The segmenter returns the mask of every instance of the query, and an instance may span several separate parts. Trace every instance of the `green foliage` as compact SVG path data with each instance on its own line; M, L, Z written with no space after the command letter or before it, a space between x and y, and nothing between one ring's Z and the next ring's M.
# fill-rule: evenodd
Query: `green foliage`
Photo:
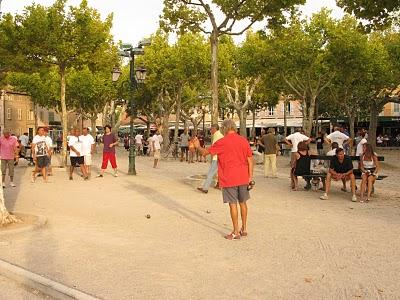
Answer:
M53 108L59 108L59 93L60 89L59 84L59 76L54 68L48 69L40 73L30 73L12 72L8 73L6 80L7 83L12 86L14 90L21 92L27 93L31 98L34 103L42 107Z
M112 83L109 72L93 72L87 67L80 69L71 69L67 78L67 97L69 105L68 106L73 108L77 111L84 115L87 114L87 117L93 116L102 111L106 103L116 98L117 90L114 84Z
M386 27L392 23L398 16L400 9L400 2L396 0L337 0L337 4L345 10L348 14L353 14L360 19L367 21L369 23L363 26L369 30L375 28L381 28Z
M179 32L194 31L200 31L206 33L210 33L205 25L206 21L210 21L214 31L218 31L218 35L229 34L236 34L246 31L253 23L266 19L270 25L276 24L280 24L284 22L284 12L289 11L296 5L304 4L306 0L287 0L283 1L279 0L268 1L262 0L214 0L210 1L204 0L164 0L164 8L161 20L161 25L168 30L178 30ZM235 26L237 22L243 20L248 20L250 23L238 32L235 32ZM222 21L219 24L216 16L223 15Z

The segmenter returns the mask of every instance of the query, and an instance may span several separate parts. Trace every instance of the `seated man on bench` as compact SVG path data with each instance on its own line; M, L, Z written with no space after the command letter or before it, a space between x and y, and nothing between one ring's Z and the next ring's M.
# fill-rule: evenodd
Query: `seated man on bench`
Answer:
M319 198L322 200L327 200L329 199L328 195L330 190L331 183L331 179L337 181L341 180L345 186L346 181L351 181L352 201L356 202L357 200L355 192L356 190L356 184L355 177L353 173L353 166L352 159L344 154L344 150L337 147L336 154L332 159L330 164L330 168L326 178L326 185L325 194Z

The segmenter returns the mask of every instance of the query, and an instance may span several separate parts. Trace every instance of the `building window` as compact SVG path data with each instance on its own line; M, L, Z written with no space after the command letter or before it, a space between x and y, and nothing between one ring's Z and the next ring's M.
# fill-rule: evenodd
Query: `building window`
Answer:
M7 108L7 119L10 120L12 119L12 109L11 108Z
M39 118L42 122L44 119L44 115L43 111L40 111L39 116Z
M22 109L18 109L17 114L18 112L17 118L18 120L22 120Z
M400 104L398 103L394 103L394 113L400 113Z
M55 121L54 118L55 120L54 113L55 112L50 112L48 113L49 123L51 123Z
M29 120L32 121L33 121L35 117L34 112L35 111L31 110L29 112Z
M273 106L269 107L268 108L268 112L269 116L274 116L275 114L275 107L271 107Z
M290 102L288 102L286 106L286 111L288 115L292 115L292 106Z

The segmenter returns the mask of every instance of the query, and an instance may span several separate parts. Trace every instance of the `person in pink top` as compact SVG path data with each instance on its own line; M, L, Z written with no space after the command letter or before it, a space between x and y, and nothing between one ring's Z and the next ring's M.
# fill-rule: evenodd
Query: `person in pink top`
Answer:
M3 134L0 138L0 151L1 163L2 181L2 185L5 189L5 181L7 169L8 169L8 174L10 178L10 186L15 187L14 180L14 160L17 155L17 151L18 143L16 138L10 135L10 133L8 130L4 130Z

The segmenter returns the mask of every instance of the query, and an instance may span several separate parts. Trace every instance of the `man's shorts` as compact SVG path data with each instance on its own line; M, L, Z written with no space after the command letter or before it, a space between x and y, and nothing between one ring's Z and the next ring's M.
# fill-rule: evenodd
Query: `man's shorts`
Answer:
M92 164L92 157L89 153L89 155L85 155L84 158L84 165L89 166L93 165Z
M84 165L84 156L79 156L81 157L70 157L71 165L71 166L75 167L77 166Z
M38 156L37 159L37 167L40 169L48 167L49 165L50 160L48 156L47 155L45 156Z
M223 202L226 203L230 203L235 204L239 201L240 203L245 202L250 199L250 194L248 189L248 185L242 185L240 186L224 188L222 190L223 198Z
M14 161L13 159L11 160L2 159L1 162L1 170L3 175L6 175L6 171L8 167L9 172L9 176L12 177L14 176Z
M188 153L189 149L189 147L187 146L181 146L180 149L181 147L181 152L184 153Z
M160 155L161 153L160 152L162 151L158 150L155 150L154 153L154 159L160 159Z

